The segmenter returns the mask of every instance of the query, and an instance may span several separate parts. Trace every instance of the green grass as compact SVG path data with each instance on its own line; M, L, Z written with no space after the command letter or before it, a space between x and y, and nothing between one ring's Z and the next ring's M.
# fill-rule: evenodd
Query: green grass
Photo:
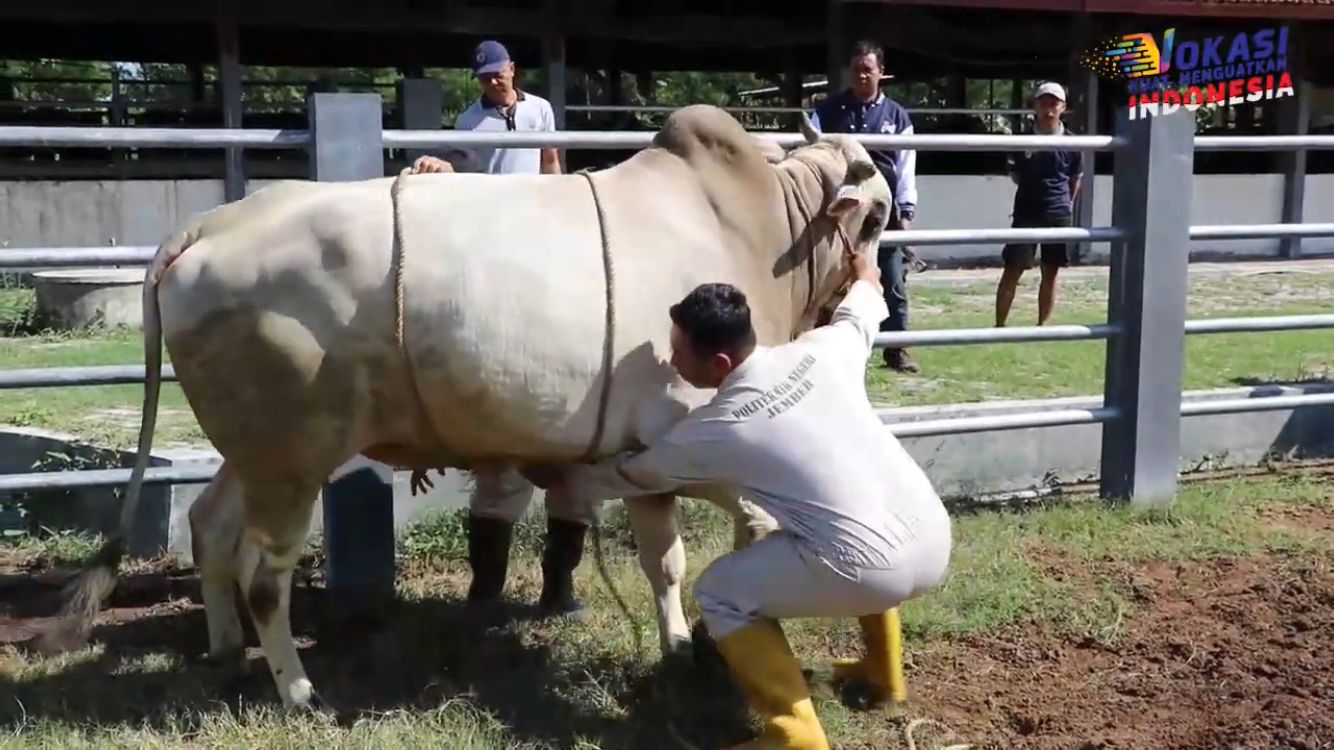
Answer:
M1105 343L1101 341L1072 341L1068 342L918 347L913 352L922 370L916 375L899 375L880 366L878 353L872 357L867 377L871 398L882 404L907 406L1006 399L1063 397L1100 394L1103 386ZM1334 368L1334 352L1327 346L1327 329L1270 333L1195 335L1186 339L1184 389L1195 390L1271 382L1290 382L1329 377ZM1334 273L1296 279L1258 277L1241 280L1222 278L1192 279L1187 315L1188 319L1334 313ZM909 277L910 321L912 329L988 328L994 326L994 282L948 287L917 284ZM1051 324L1089 325L1106 322L1106 283L1102 279L1070 281L1061 287ZM1016 298L1007 324L1014 326L1034 325L1036 312L1036 275L1027 275ZM1237 295L1236 287L1250 288L1250 295Z
M382 634L305 649L303 657L313 679L336 706L366 710L351 728L276 713L268 672L257 659L242 702L228 678L205 667L186 663L179 652L203 647L203 618L166 614L135 629L118 646L98 645L55 659L0 652L0 718L9 734L5 747L160 747L202 743L206 747L306 747L611 748L664 746L667 719L703 747L737 739L745 726L727 692L697 675L656 675L656 640L649 590L630 547L621 512L610 513L605 541L611 576L635 617L627 624L588 559L578 572L579 589L592 611L586 623L518 621L490 629L471 624L457 609L467 583L462 526L456 516L436 515L400 535L400 602ZM1137 510L1086 499L1024 510L982 510L957 514L952 569L937 590L902 607L909 662L954 649L952 658L964 658L973 639L1043 634L1054 642L1116 643L1136 623L1135 572L1140 565L1264 557L1270 569L1334 564L1334 540L1307 521L1334 517L1334 493L1318 479L1284 476L1187 486L1166 509ZM901 748L902 727L880 715L851 711L825 692L817 692L817 710L836 747ZM848 621L809 620L784 623L796 653L812 666L858 650L854 626ZM681 509L690 560L686 590L709 560L728 549L731 531L712 507L692 502ZM533 601L538 587L539 524L521 526L511 566L509 593L519 601ZM294 627L299 636L322 630L310 605L298 608ZM643 634L645 653L635 653L634 627ZM918 704L912 710L930 716L933 706ZM687 615L698 613L687 598Z
M137 440L143 391L140 385L0 390L0 422L12 425L44 428L74 434L93 442L116 447L131 447ZM119 364L141 364L143 360L142 332L125 328L107 328L87 332L49 333L0 339L0 361L8 368L67 367ZM155 447L161 447L177 443L206 443L178 385L164 382L161 393L158 424L155 434Z

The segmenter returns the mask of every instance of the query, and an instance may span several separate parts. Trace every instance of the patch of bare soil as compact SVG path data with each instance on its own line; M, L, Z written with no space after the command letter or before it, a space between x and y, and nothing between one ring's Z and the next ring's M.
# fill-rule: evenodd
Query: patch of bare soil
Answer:
M1109 647L1092 641L1079 643L1038 631L1016 637L978 639L919 657L909 681L920 709L945 721L959 738L1006 748L1287 748L1311 750L1334 747L1334 609L1334 574L1327 566L1291 567L1276 559L1258 558L1197 563L1157 563L1123 569L1137 608L1122 637Z
M1063 749L1122 748L1278 749L1307 750L1334 748L1334 573L1329 563L1296 564L1275 556L1210 561L1136 564L1102 561L1094 568L1066 565L1067 578L1105 577L1127 593L1136 608L1111 646L1091 640L1079 641L1041 629L909 649L913 660L909 674L910 714L935 718L951 728L949 740L934 746L917 739L921 750L962 742L978 747ZM500 638L465 639L428 657L392 645L456 631L455 617L445 605L394 619L369 640L328 624L329 610L319 590L300 585L294 595L294 620L300 633L314 635L316 646L302 638L313 677L333 695L355 704L388 702L420 708L488 676L520 669L533 676L535 696L519 716L531 722L552 721L555 676L544 655ZM149 567L125 575L91 637L111 649L163 649L196 656L207 648L196 576L177 569ZM0 568L0 643L31 649L35 632L55 610L62 574ZM107 692L70 683L59 688L60 700L106 719L125 709L108 704ZM153 677L158 692L169 696L187 678L208 696L224 690L223 685L198 687L201 672L191 666L187 675ZM252 649L252 697L273 700L257 649ZM504 690L492 685L481 692L500 709L524 686L508 679ZM1329 512L1290 510L1283 521L1330 526ZM364 670L347 647L364 639L371 645ZM582 732L609 731L601 719L589 719ZM1054 572L1063 561L1041 558ZM27 711L42 710L34 701L26 701Z

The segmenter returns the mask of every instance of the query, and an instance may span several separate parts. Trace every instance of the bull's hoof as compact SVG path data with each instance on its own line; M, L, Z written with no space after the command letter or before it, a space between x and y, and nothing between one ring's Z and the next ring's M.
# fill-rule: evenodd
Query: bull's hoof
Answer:
M292 704L289 708L289 712L297 716L310 717L319 720L344 725L351 721L351 717L338 710L331 704L317 691L312 691L309 698L306 702Z
M198 666L225 675L234 680L242 679L251 676L250 662L246 657L245 647L237 647L197 654L192 661Z
M695 649L692 639L673 635L669 635L662 643L663 659L680 658L693 659Z
M728 673L727 665L713 638L708 632L703 620L697 622L692 631L691 647L695 663L702 672L711 676L724 675Z
M467 620L472 624L479 627L500 627L506 625L514 619L508 602L501 599L469 599L464 610Z
M557 618L584 621L588 618L588 611L580 601L571 597L564 599L539 602L536 611L536 619L552 619Z
M887 693L883 688L862 680L849 679L838 682L840 702L848 709L856 711L874 711L886 708L889 702Z

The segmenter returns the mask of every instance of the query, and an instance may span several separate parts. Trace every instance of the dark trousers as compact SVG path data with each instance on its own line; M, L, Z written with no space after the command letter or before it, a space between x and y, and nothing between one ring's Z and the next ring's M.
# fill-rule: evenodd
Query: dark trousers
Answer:
M880 331L908 331L908 302L906 286L907 265L903 246L880 246L877 261L881 274L881 281L884 291L884 298L890 314L880 325Z

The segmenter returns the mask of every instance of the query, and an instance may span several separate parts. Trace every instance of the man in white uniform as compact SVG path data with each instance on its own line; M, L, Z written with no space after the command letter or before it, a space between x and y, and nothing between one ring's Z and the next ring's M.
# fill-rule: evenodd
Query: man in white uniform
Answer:
M511 467L494 474L479 473L471 495L468 526L469 562L474 576L467 595L469 605L486 605L498 602L504 589L514 523L526 512L534 496L534 486ZM556 131L555 118L549 101L515 86L515 65L504 45L488 39L475 48L472 67L482 93L458 118L457 130L492 131ZM538 603L540 615L578 615L583 608L573 593L573 572L581 561L591 513L589 502L571 500L559 489L547 493L545 500L548 525L542 562L543 586ZM411 171L418 173L466 171L493 174L560 174L561 164L557 149L481 147L454 151L449 161L430 156L419 157ZM432 486L424 471L414 471L411 482L414 492Z
M718 389L714 398L679 422L659 441L642 452L565 470L539 466L526 474L540 485L564 485L573 497L605 499L671 491L693 483L730 482L777 521L781 529L745 549L723 555L704 570L693 588L709 633L754 708L765 720L764 734L748 747L825 750L829 747L800 668L777 621L786 618L858 617L866 650L863 660L837 664L836 672L883 696L889 686L888 610L933 588L945 575L951 551L951 519L929 479L873 411L864 387L864 372L880 322L889 315L874 263L862 254L848 254L855 280L831 321L788 344L772 348L757 346L744 294L727 284L703 284L671 309L672 365L695 387Z

